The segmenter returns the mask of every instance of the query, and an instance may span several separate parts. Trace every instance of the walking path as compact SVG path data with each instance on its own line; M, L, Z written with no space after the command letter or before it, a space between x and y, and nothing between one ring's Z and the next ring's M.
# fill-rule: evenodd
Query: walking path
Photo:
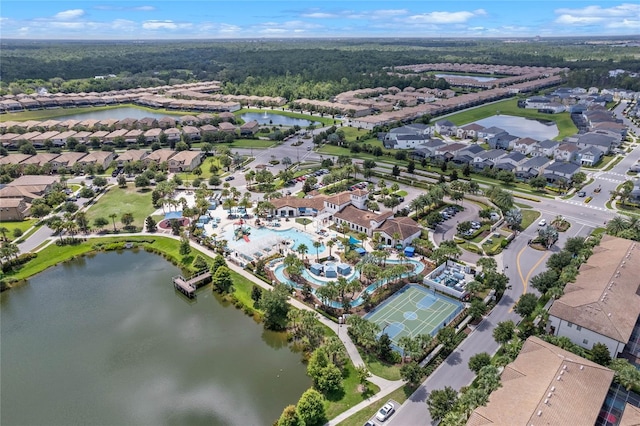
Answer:
M379 387L380 391L331 420L328 424L335 425L370 404L383 398L392 392L404 385L404 381L401 380L391 381L378 376L372 375L368 380ZM356 347L346 332L349 326L338 324L321 315L317 315L317 319L323 324L331 329L343 343L347 353L354 366L361 366L365 364ZM264 289L271 290L272 286L261 280L234 263L228 260L227 265L230 269ZM158 233L141 232L137 233L103 234L105 235L93 234L83 235L82 238L132 237L158 236ZM204 246L191 240L192 247L213 258L218 254ZM289 302L294 308L316 312L313 308L293 298L289 298ZM163 234L160 236L171 238L175 240L180 240L179 236L168 234ZM56 238L51 238L46 246L55 242Z

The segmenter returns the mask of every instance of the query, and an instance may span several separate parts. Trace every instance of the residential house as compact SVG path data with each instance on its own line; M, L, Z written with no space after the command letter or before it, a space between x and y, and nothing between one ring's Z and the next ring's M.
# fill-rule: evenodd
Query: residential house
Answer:
M181 116L179 120L182 126L194 126L200 124L200 120L196 117L192 115L184 115L186 116Z
M180 130L176 128L167 128L169 129L165 129L163 133L166 135L168 143L169 142L177 142L181 140L182 136L182 134Z
M544 156L536 156L538 157L533 157L518 165L515 170L516 178L524 180L539 176L540 174L544 172L544 168L549 164L549 159Z
M39 147L43 147L47 141L53 142L50 140L57 135L61 133L57 131L48 131L35 136L34 136L29 139L33 146L38 148Z
M137 161L141 161L150 153L146 150L142 149L136 149L132 150L128 150L124 152L119 154L116 160L118 167L122 167L127 163L133 163Z
M158 165L166 161L167 162L177 152L170 149L158 149L160 150L153 151L143 158L143 163L148 166L150 162L155 161Z
M12 153L5 156L0 156L0 165L9 164L19 164L33 155L30 154Z
M201 136L201 131L197 127L191 126L183 126L182 129L183 135L190 140L200 140Z
M550 183L555 183L561 180L568 182L570 182L574 174L578 172L580 168L579 164L567 162L555 161L545 167L544 172L544 176Z
M457 152L451 161L457 164L461 165L468 164L472 163L474 158L476 155L485 151L484 148L477 144L472 144L461 150Z
M131 118L125 118L115 123L115 129L119 130L120 129L133 129L137 127L137 119Z
M505 170L515 172L518 166L529 159L523 154L518 152L512 152L497 159L495 166L496 169L501 170Z
M162 133L162 129L160 128L152 128L144 132L145 139L147 143L152 143L161 141L160 140L160 136Z
M56 135L56 136L50 138L50 139L54 146L62 146L66 145L68 139L73 137L74 138L79 142L77 138L76 139L77 132L72 130L68 130L70 131L65 131Z
M212 135L219 131L218 130L215 126L210 124L207 124L200 127L200 132L203 137L208 134L211 135Z
M501 132L487 138L487 142L492 149L496 149L509 150L514 148L515 144L519 137L510 134L506 132Z
M200 165L204 156L204 153L200 151L193 151L185 150L177 153L168 160L169 167L169 171L174 173L177 172L191 171Z
M251 121L245 123L240 126L240 135L243 136L251 136L255 135L258 131L260 127L259 123L255 120L251 120Z
M158 120L158 124L162 129L166 129L175 127L178 121L174 118L169 116L165 116Z
M541 156L550 158L554 157L555 153L555 149L559 146L559 142L547 139L539 142L533 149L530 154L532 157Z
M93 151L88 154L80 159L77 163L84 165L89 164L94 164L96 167L101 165L103 169L107 169L111 163L115 158L115 153L108 151Z
M109 144L114 144L116 139L124 138L124 136L128 133L129 129L124 128L122 129L115 130L107 134L104 138L104 143Z
M613 147L617 146L617 142L614 137L603 134L592 132L580 135L579 135L576 142L576 145L581 148L587 148L585 147L595 146L602 150L606 154L611 153Z
M490 127L482 129L477 131L478 138L488 142L489 139L494 137L502 133L507 133L505 130L495 126Z
M30 214L30 208L25 199L21 198L0 198L0 222L7 221L21 221Z
M418 159L427 158L435 158L435 151L440 148L446 145L446 143L440 139L431 139L419 146L413 151L412 150L411 156Z
M124 136L125 142L129 144L133 144L137 143L138 137L144 135L144 131L140 129L132 129L127 132ZM146 138L145 141L146 143Z
M92 133L93 132L85 131L79 131L73 136L78 142L82 144L86 144L90 141L90 137Z
M81 159L87 155L87 153L79 152L64 152L58 156L54 159L50 161L51 169L54 173L58 173L61 168L69 170Z
M578 162L578 153L580 149L576 144L570 143L563 143L557 147L554 151L554 160L561 162Z
M549 311L548 329L552 334L569 338L573 343L590 350L596 342L607 346L611 355L615 357L622 352L625 346L629 341L640 313L640 243L607 235L604 235L599 245L595 247L587 262L581 265L575 282L567 283L563 296L554 301Z
M446 136L451 136L456 135L456 133L457 127L451 121L447 120L440 120L435 123L435 131L441 135Z
M472 166L477 170L482 170L486 168L493 168L496 164L499 158L500 158L508 154L504 150L498 149L492 149L490 150L484 151L477 154L473 159Z
M482 131L485 127L476 123L472 123L458 128L456 132L456 136L461 139L474 139L478 137L478 132Z
M138 128L143 129L141 130L146 130L158 127L159 125L158 120L154 118L150 117L145 117L143 118L138 120L137 124Z
M479 406L471 413L466 426L479 426L488 425L501 426L524 425L598 425L597 420L615 373L608 368L553 345L535 336L531 336L527 339L515 360L505 366L501 374L501 386L492 392L487 403Z
M582 166L593 166L600 162L603 158L604 154L602 150L595 146L591 146L578 151L578 158Z
M534 150L539 143L537 140L527 137L521 138L514 142L513 150L520 153L524 155L531 155Z
M459 151L466 149L468 145L464 143L449 143L451 144L446 144L434 150L434 158L440 161L448 161L454 158Z
M236 127L232 123L223 121L218 124L218 127L221 132L236 134Z
M383 141L384 147L388 149L408 149L415 148L424 144L430 139L427 136L419 134L392 134L390 133L388 137L386 136Z
M42 166L50 162L61 154L47 153L43 153L41 152L26 159L20 163L24 165L34 164L32 165Z

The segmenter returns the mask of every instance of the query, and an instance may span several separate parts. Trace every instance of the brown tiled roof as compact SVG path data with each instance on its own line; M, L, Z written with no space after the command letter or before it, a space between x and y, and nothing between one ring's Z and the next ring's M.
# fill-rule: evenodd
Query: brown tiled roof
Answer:
M517 141L517 144L532 145L538 143L538 141L534 139L527 137L523 138L522 138Z
M143 149L138 149L140 150L128 150L122 153L120 153L117 159L119 162L136 161L141 160L147 155L148 151Z
M23 154L13 153L6 156L4 156L0 157L0 165L5 164L18 164L25 160L29 158L33 155L27 154Z
M393 215L391 211L379 214L369 211L359 209L351 205L349 205L335 214L334 217L363 227L370 228L372 220L378 223L382 222L387 218Z
M150 153L149 155L144 158L145 162L148 161L155 161L161 163L169 160L172 156L176 154L176 152L172 150L168 149L160 149Z
M627 403L624 410L623 414L620 420L619 426L640 426L640 408L634 406L628 403Z
M613 371L532 336L527 339L518 357L504 368L501 378L502 386L491 394L487 405L476 408L469 418L467 426L500 425L508 426L519 425L594 425L613 378Z
M628 342L640 312L640 244L629 240L605 235L587 262L580 267L578 276L575 282L566 284L564 295L553 303L549 311L550 315L562 319L624 343Z
M270 200L270 203L274 205L277 210L284 207L301 208L312 208L320 212L324 207L324 202L326 197L321 195L310 198L300 198L292 196L288 196L280 198Z
M19 177L7 184L7 186L20 186L43 185L50 185L60 180L59 176L41 175L24 175Z
M351 192L342 192L335 195L326 198L327 202L332 204L339 205L338 206L343 204L348 203L351 201Z
M36 155L34 155L25 160L20 164L37 164L41 166L47 163L48 163L60 155L61 154L45 153L39 153Z
M368 194L368 191L363 189L357 189L351 192L351 194L353 194L357 196L364 196Z
M401 239L403 240L417 233L417 232L421 232L422 228L416 221L408 217L400 217L396 218L387 219L384 223L378 230L385 233L391 237L397 232L401 235Z

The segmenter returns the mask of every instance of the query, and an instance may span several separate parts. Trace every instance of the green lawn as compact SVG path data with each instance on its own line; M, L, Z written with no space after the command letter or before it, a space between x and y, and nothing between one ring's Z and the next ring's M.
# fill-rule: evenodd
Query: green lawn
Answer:
M521 226L522 230L527 228L535 221L536 221L541 214L537 211L529 209L523 209L521 210L523 218Z
M28 219L26 220L20 221L0 222L0 228L7 228L6 237L9 241L17 240L16 239L13 234L15 229L20 229L24 233L31 227L37 223L37 219ZM25 236L21 236L22 239Z
M125 213L132 213L134 217L134 221L133 225L139 228L143 226L144 220L156 209L152 206L151 199L151 191L149 190L142 192L130 183L127 188L112 187L108 192L98 199L97 203L89 208L87 215L90 224L93 224L94 219L98 217L103 217L111 221L110 217L111 213L116 215L115 222L118 229L123 228L119 218ZM112 229L113 225L111 224L104 229Z
M253 139L235 139L232 143L228 144L225 143L224 145L232 149L235 148L244 148L265 149L275 145L276 141L269 140Z
M407 400L415 391L416 387L406 384L405 385L391 393L380 401L376 401L339 423L340 426L362 426L370 418L389 400L393 400L401 404Z
M214 174L210 171L210 167L213 165L217 166L219 170L218 175L220 175L226 171L222 166L218 158L214 156L210 157L207 157L201 165L200 168L202 172L200 176L203 179L208 180ZM184 181L193 181L196 177L199 177L192 173L183 172L176 174Z
M327 418L330 419L335 417L350 408L358 404L379 391L379 387L371 383L368 384L368 393L362 393L358 392L359 381L354 367L350 359L345 367L345 372L342 384L344 391L341 395L330 395L325 402L325 407Z
M559 133L555 140L561 140L566 137L577 133L578 131L572 121L569 112L557 114L544 114L531 109L518 108L517 103L518 99L514 98L485 105L477 108L471 109L445 117L458 126L473 122L499 114L504 115L509 115L547 121L555 121L558 127Z
M397 380L401 379L400 374L400 367L396 365L392 365L381 362L378 358L373 355L364 352L359 348L358 348L361 356L367 367L371 373L375 375L383 378L389 380Z

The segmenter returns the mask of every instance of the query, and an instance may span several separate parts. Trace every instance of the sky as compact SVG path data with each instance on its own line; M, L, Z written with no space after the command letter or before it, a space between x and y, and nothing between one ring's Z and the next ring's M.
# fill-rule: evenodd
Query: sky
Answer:
M485 1L423 0L346 0L342 1L326 0L255 1L243 0L156 1L60 0L1 0L0 5L0 39L120 39L147 40L152 39L309 38L384 37L532 37L640 35L640 1L618 1L544 0L540 1L518 0Z

